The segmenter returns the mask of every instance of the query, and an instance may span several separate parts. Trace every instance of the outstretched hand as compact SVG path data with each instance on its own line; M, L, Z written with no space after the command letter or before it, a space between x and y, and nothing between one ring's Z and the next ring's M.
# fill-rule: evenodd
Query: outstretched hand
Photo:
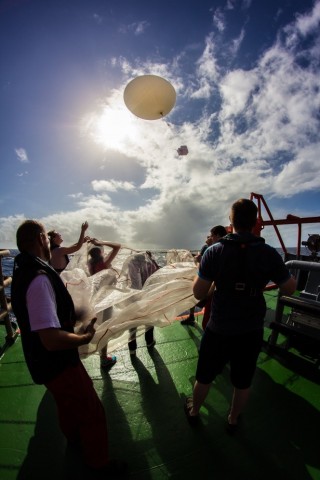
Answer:
M84 232L88 229L89 225L87 221L86 220L83 224L82 222L81 230Z
M94 325L97 320L97 317L93 317L90 322L86 328L84 333L90 334L92 339L93 335L94 337L95 331Z
M89 242L90 240L90 244L91 243L97 246L100 246L100 243L98 239L94 238L90 238Z

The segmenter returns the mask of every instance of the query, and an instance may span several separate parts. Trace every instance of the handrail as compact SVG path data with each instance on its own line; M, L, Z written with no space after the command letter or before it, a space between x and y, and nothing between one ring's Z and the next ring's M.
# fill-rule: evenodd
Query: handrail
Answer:
M319 296L315 295L315 299L309 298L283 295L279 292L278 300L274 320L270 325L272 332L268 341L270 346L275 346L277 342L279 332L284 334L286 337L294 335L296 339L305 339L311 337L312 345L316 345L319 353L319 345L320 337L319 333L320 327L320 301L318 300ZM296 260L286 261L285 265L290 269L301 271L320 272L320 263L318 262ZM283 321L284 307L290 307L293 312L298 312L301 316L310 317L314 319L311 327L310 321L308 327L309 328L301 328L301 319L295 318L294 322L291 324L286 321ZM320 359L318 354L317 364L319 364Z
M9 250L0 250L0 320L1 324L3 323L6 329L6 344L2 350L8 345L11 345L14 341L18 333L13 329L11 322L9 313L12 309L11 302L6 296L5 289L10 285L12 281L12 277L3 275L2 264L2 259L11 255Z
M320 271L320 263L316 262L307 261L295 260L290 260L284 263L289 269L296 269L306 271Z

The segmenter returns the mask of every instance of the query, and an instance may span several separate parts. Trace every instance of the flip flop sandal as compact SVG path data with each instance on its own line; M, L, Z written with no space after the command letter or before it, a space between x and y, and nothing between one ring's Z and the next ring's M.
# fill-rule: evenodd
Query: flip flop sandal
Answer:
M193 398L191 397L187 397L185 400L184 406L184 410L187 418L191 426L192 425L196 425L199 421L199 415L192 416L190 413L193 407Z

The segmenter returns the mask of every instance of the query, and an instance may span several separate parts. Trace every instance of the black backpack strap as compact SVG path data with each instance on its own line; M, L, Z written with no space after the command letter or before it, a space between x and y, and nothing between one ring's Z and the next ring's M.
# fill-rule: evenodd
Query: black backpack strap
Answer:
M241 241L241 237L229 234L220 241L224 245L226 250L230 250L230 255L226 252L221 257L221 261L218 275L216 281L215 280L217 290L221 289L225 292L232 296L256 296L261 295L262 289L258 288L252 283L252 279L249 273L249 268L248 256L250 249L264 245L264 240L254 236L250 237L250 241Z

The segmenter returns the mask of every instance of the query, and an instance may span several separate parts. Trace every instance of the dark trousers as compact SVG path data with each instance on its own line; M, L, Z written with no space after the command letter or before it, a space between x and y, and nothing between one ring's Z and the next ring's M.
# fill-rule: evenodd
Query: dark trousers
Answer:
M130 340L128 343L129 350L133 351L137 349L136 334L137 328L133 328L129 330L130 334L129 336ZM147 345L150 345L154 340L154 327L152 327L145 331L145 341Z

